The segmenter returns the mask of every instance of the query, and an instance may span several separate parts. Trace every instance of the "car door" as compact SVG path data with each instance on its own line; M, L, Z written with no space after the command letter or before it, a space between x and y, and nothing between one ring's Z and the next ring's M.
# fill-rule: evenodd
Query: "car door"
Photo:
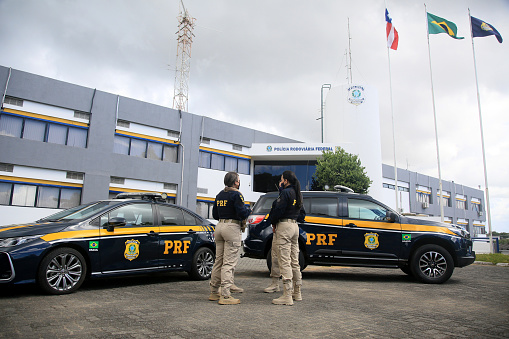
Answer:
M340 240L340 244L342 251L342 256L351 259L353 263L361 263L374 264L384 266L392 266L396 264L401 250L401 224L388 221L386 219L388 208L372 200L363 199L360 197L351 196L353 197L344 197L345 207L342 211L347 214L343 220L343 235Z
M338 245L341 232L342 221L338 215L338 200L337 196L332 196L328 197L304 197L304 207L306 211L305 223L300 225L302 229L306 232L306 252L311 259L316 258L320 258L327 261L329 256L337 254L339 250Z
M149 202L145 203L135 203L124 205L105 214L100 217L100 243L98 244L101 263L101 269L103 273L122 271L152 269L157 267L157 258L159 243L159 227L155 225L152 204ZM125 218L125 225L117 226L112 229L108 230L108 223L113 218Z
M160 261L160 266L167 268L180 268L187 267L191 262L197 238L197 232L201 230L202 226L196 224L196 218L177 206L157 204L158 214L158 224L161 230L160 237L160 251L158 256Z

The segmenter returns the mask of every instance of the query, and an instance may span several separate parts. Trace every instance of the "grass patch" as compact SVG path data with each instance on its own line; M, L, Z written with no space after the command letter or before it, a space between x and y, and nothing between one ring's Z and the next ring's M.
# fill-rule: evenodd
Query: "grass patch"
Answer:
M495 264L500 263L509 263L509 255L504 254L500 253L495 253L493 254L476 254L476 261L478 261L491 262Z

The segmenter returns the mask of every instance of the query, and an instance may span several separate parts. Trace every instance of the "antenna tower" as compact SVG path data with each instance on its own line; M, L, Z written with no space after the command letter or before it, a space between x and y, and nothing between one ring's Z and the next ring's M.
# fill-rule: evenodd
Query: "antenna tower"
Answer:
M190 16L188 12L185 8L182 0L180 0L181 6L179 13L178 20L179 24L177 33L177 56L175 78L173 104L174 109L185 111L187 112L188 108L188 86L190 69L191 51L192 40L194 36L193 31L196 19Z

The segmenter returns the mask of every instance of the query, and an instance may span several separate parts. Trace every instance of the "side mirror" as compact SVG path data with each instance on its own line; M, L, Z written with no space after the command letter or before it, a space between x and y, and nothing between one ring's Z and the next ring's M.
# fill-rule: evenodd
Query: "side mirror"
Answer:
M107 226L107 231L112 233L115 227L125 226L126 224L126 219L121 217L114 217L109 220Z
M388 212L386 217L386 221L389 222L393 223L397 221L397 214L393 212Z

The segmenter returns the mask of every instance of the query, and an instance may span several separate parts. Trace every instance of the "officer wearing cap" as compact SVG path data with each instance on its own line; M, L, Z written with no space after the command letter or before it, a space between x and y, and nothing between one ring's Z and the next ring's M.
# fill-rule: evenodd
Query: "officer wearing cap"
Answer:
M273 226L279 270L282 277L284 290L283 295L279 298L272 300L272 303L278 305L293 305L293 300L302 300L301 290L302 282L302 276L300 270L299 259L299 246L298 242L299 232L297 221L303 221L305 214L302 196L300 189L300 183L293 171L284 171L281 177L280 186L283 188L280 192L279 196L273 204L267 220L267 222Z
M240 183L240 176L235 172L228 172L225 176L224 180L225 188L217 194L212 211L214 219L219 220L214 232L216 247L216 256L211 275L209 300L216 301L220 304L225 305L239 304L240 300L232 297L230 292L241 292L244 290L234 285L234 270L239 258L243 228L245 228L245 222L251 211L245 204L243 196L239 191Z

